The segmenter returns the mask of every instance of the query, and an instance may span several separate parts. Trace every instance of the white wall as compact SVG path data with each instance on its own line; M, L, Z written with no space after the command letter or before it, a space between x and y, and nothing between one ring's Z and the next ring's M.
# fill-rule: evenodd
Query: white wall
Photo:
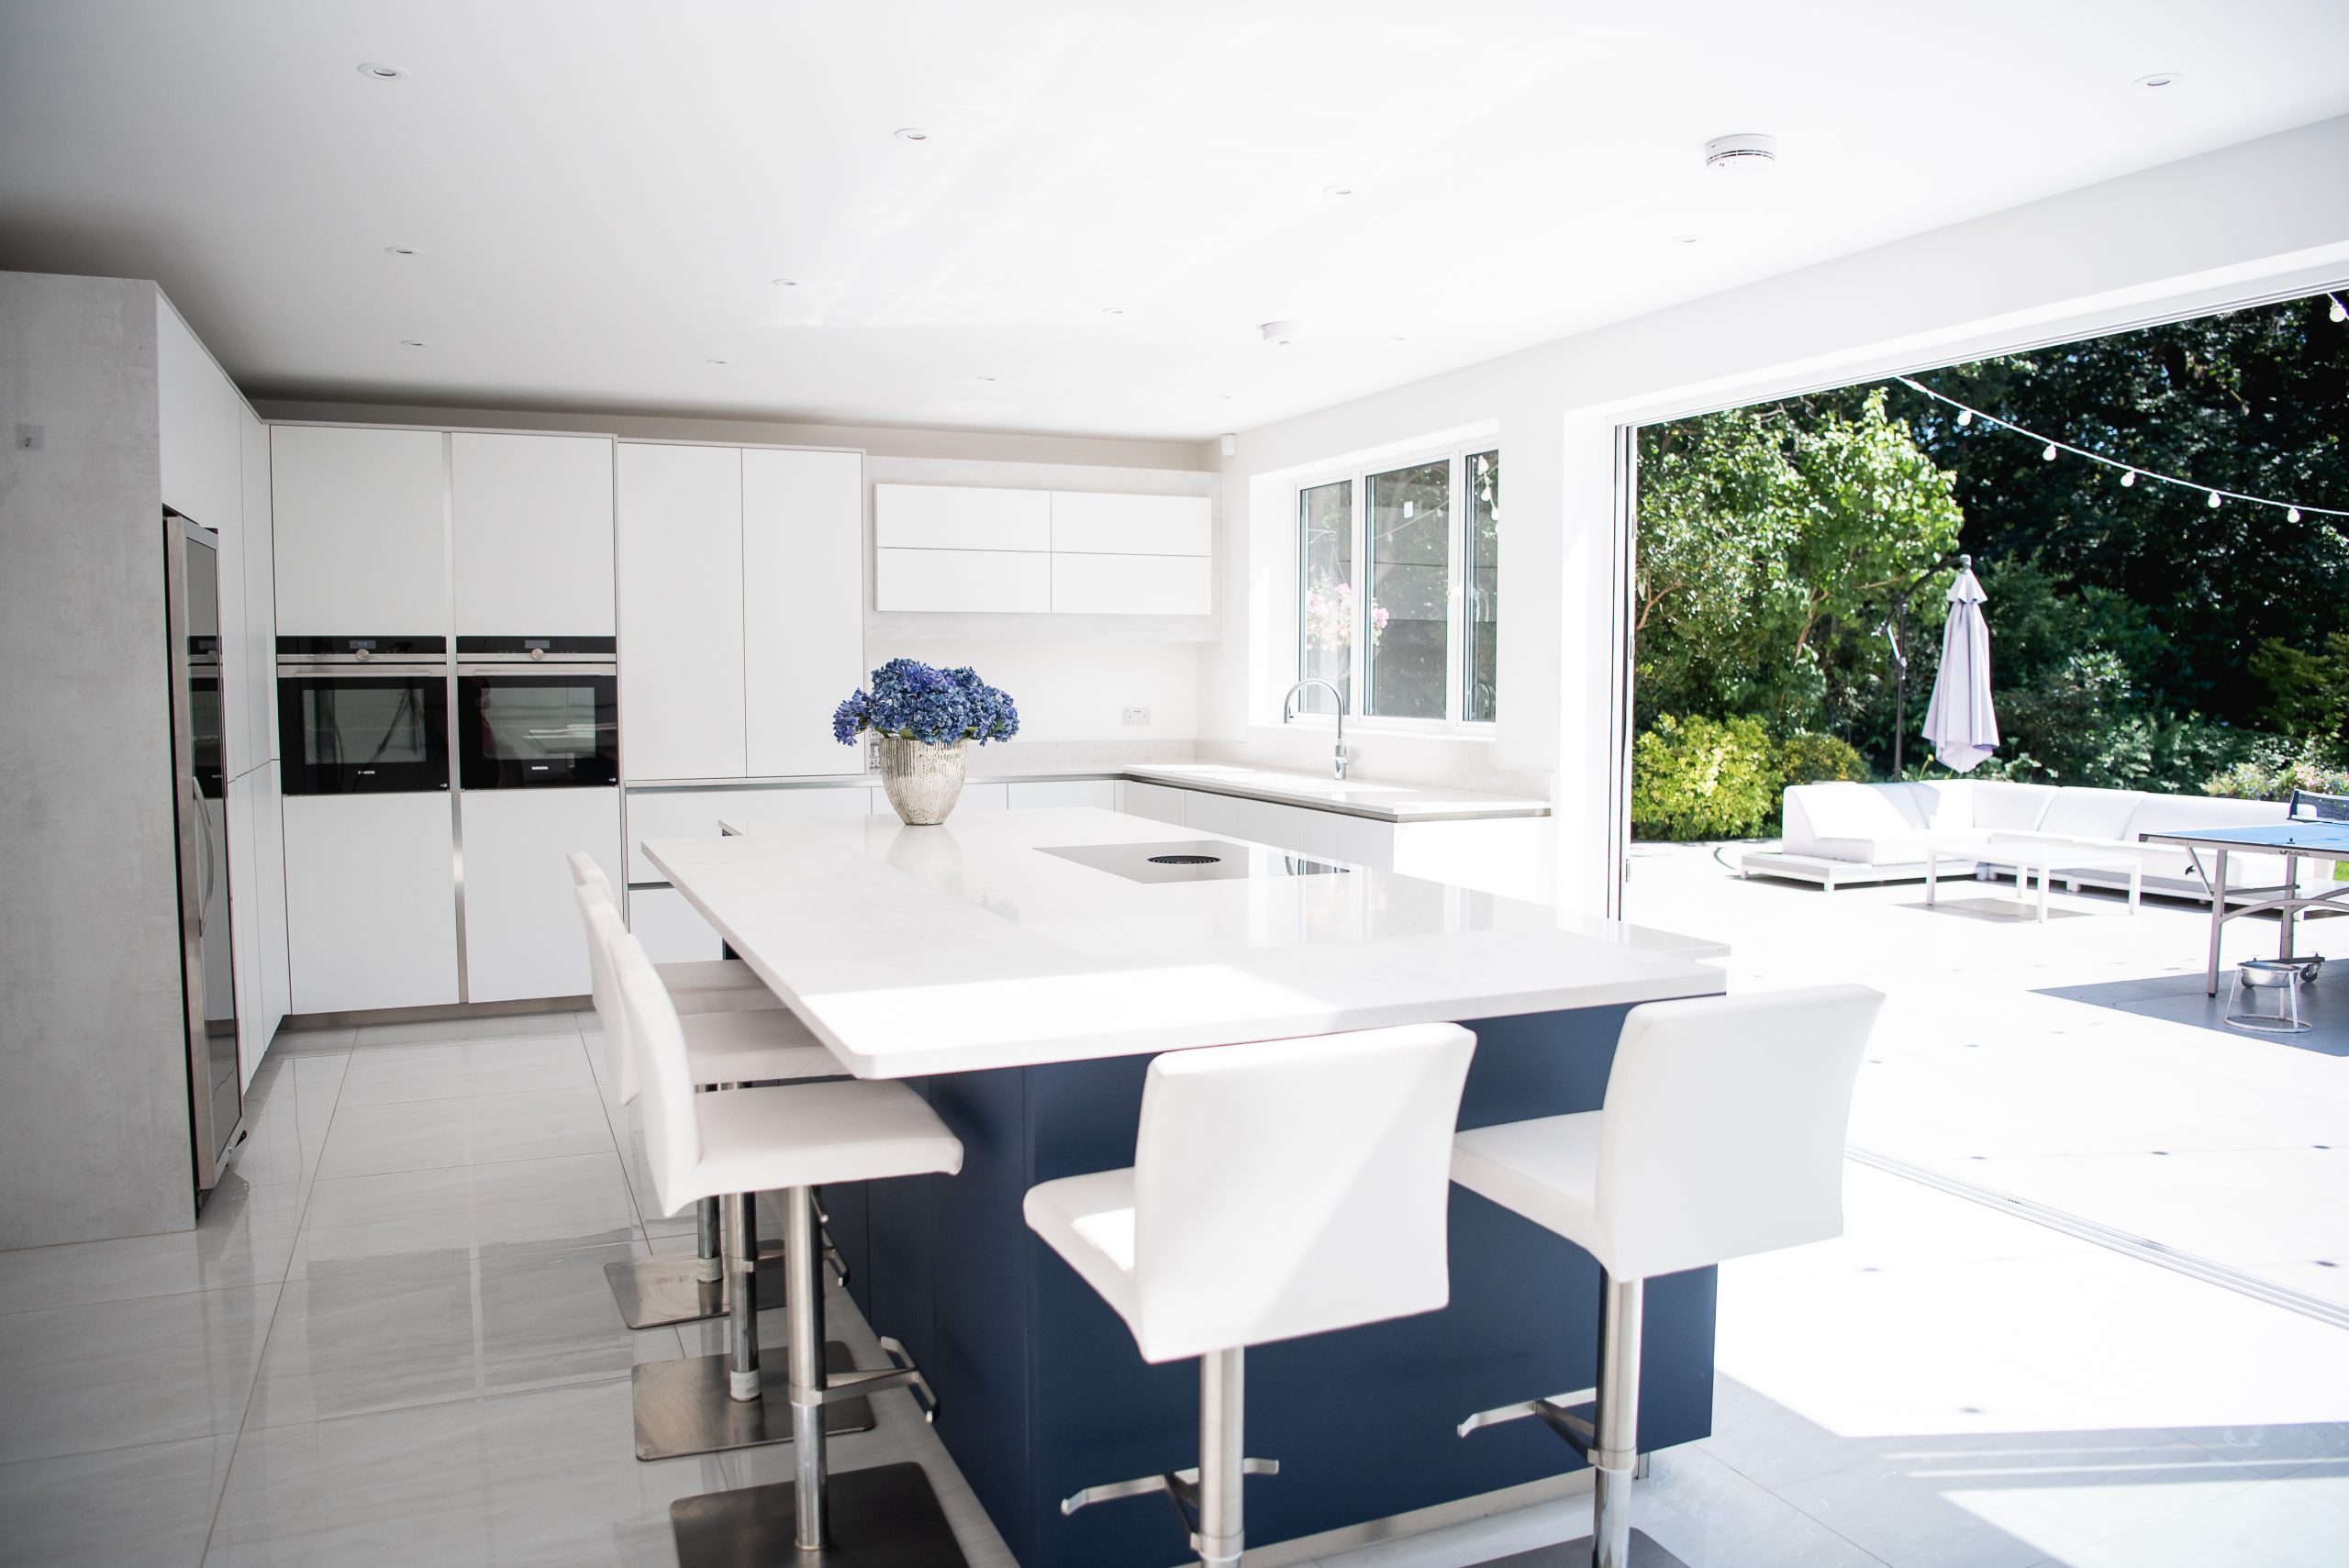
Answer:
M960 639L934 639L867 636L868 668L904 655L943 668L966 664L1015 698L1023 719L1019 741L1025 745L1188 740L1197 735L1199 644L1150 641L1092 642ZM1146 727L1128 727L1121 722L1122 708L1148 707L1152 719Z
M1481 769L1493 788L1528 775L1546 775L1559 822L1560 884L1569 901L1596 910L1607 905L1618 610L1615 427L2205 310L2334 285L2349 270L2349 117L2109 181L1243 433L1225 462L1219 580L1229 635L1206 656L1201 737L1218 755L1282 757L1298 742L1268 728L1294 661L1282 635L1293 551L1290 482L1297 472L1475 427L1496 430L1503 451L1500 721L1491 746L1363 736L1355 748L1364 772L1467 781Z

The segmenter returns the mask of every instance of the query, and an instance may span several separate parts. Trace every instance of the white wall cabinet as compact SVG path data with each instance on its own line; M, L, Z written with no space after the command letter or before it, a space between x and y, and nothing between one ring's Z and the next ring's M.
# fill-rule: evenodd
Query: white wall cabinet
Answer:
M618 452L617 560L620 626L619 696L623 773L629 779L740 778L746 774L741 565L741 452L740 449L622 442Z
M1050 493L1021 489L882 484L874 485L874 539L877 547L1004 550L1042 552L1052 549L1052 521Z
M602 437L461 432L450 436L449 468L455 584L454 624L457 636L614 636L613 574L614 442Z
M1204 556L1055 552L1052 557L1051 609L1058 614L1203 616L1212 612L1212 562Z
M1082 492L1052 492L1051 500L1051 549L1056 552L1073 552L1203 557L1212 554L1212 503L1208 497Z
M474 1003L586 995L591 985L584 934L566 857L573 850L588 851L617 884L624 868L620 849L620 805L618 789L551 788L474 791L460 796L464 876L465 998Z
M243 515L240 420L250 414L239 393L159 290L156 298L160 463L162 504L226 536L239 527Z
M935 612L1045 613L1052 609L1052 556L1046 552L883 548L875 550L874 608L883 611Z
M277 425L271 430L277 628L282 635L447 636L450 617L445 434L438 431Z
M759 777L859 773L863 768L860 748L837 744L829 729L832 711L864 681L863 633L862 457L855 452L747 449L741 453L741 595L746 690L743 719L748 774Z
M459 999L455 917L456 905L451 797L436 793L291 796L284 804L292 1009L311 1013L451 1004Z

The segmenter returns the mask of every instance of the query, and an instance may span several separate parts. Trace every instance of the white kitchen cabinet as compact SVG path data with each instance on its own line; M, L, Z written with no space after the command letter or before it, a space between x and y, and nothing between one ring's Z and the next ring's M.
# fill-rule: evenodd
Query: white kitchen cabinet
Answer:
M291 636L447 636L451 618L447 518L446 435L439 431L280 425L271 430L277 631Z
M863 767L860 748L837 744L829 728L831 713L864 679L863 628L862 456L856 452L748 449L741 455L741 556L740 572L746 689L743 721L748 774L756 777L859 773Z
M874 485L874 534L876 545L885 548L923 548L1046 552L1052 547L1052 521L1050 493L1021 489L882 484Z
M248 409L239 409L242 535L239 550L243 571L245 717L248 737L246 753L252 767L277 757L279 749L275 674L275 607L270 439L268 427Z
M1007 784L967 782L957 799L957 808L1006 809L1011 805ZM885 795L879 810L889 811Z
M1385 870L1392 865L1394 825L1369 818L1264 801L1240 800L1237 836L1301 854Z
M291 984L287 930L283 791L280 763L273 761L250 775L256 783L251 799L254 817L254 842L259 882L258 912L262 1017L265 1026L261 1036L264 1047L291 1008Z
M613 441L603 437L456 432L450 437L450 487L455 583L454 628L458 636L614 636Z
M1064 807L1093 807L1118 810L1119 787L1115 780L1070 780L1008 784L1007 804L1012 808Z
M619 713L623 777L633 780L739 778L746 775L742 599L742 451L735 448L623 442L618 446L616 537L619 624Z
M1052 580L1054 557L1048 553L973 550L882 548L875 550L874 608L878 611L1045 613L1052 608Z
M665 874L642 855L641 844L646 839L718 837L721 820L785 825L863 816L888 807L876 800L878 792L861 784L837 786L633 791L627 797L628 879L631 884L665 882Z
M1205 557L1212 554L1212 504L1208 497L1082 492L1052 492L1051 496L1051 549L1056 552L1108 553Z
M464 874L465 1000L474 1003L583 995L591 988L584 933L566 856L574 850L588 851L617 884L621 875L619 792L615 788L526 788L463 792L459 798Z
M228 837L227 912L230 926L240 1090L249 1086L273 1029L273 1020L264 1023L262 969L262 873L258 841L260 811L255 801L265 773L259 770L227 783L224 817ZM213 979L208 964L206 979L207 1005L214 1001Z
M159 453L162 504L224 536L239 527L243 514L240 419L249 414L240 394L159 290L157 295L157 374L159 406Z
M292 1011L304 1014L451 1004L459 1000L451 800L445 792L287 796L284 808Z
M664 886L630 889L628 895L628 925L654 963L719 959L723 953L723 940L679 891Z
M1237 798L1201 791L1183 790L1183 821L1186 826L1211 833L1242 837L1240 822L1240 808L1242 803Z
M217 617L207 628L216 639L218 736L220 747L219 762L225 780L241 776L267 756L266 751L255 754L252 746L250 658L248 626L247 536L240 515L219 531L214 559L213 609Z
M1178 825L1185 822L1185 792L1177 788L1131 780L1117 782L1118 809L1125 813Z
M1207 557L1057 552L1051 556L1051 610L1060 614L1204 616L1212 612L1212 563Z

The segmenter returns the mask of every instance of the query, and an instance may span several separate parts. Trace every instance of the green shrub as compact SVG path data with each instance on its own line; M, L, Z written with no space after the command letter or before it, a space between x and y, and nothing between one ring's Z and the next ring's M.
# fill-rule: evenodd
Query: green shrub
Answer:
M1854 747L1836 738L1799 731L1787 737L1781 746L1781 784L1788 786L1819 782L1867 782L1870 776L1863 758Z
M2271 751L2266 755L2255 755L2208 777L2201 785L2204 794L2216 796L2272 801L2287 800L2294 789L2333 795L2349 794L2349 772L2323 764L2319 755L2306 751L2296 756L2279 755Z
M1757 836L1779 805L1781 753L1757 718L1661 717L1635 740L1631 815L1635 837L1667 840L1730 839Z

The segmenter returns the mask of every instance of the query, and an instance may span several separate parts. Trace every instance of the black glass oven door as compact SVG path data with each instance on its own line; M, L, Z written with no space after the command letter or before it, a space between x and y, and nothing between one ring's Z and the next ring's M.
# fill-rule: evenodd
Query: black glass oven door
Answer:
M616 676L607 668L576 672L537 670L529 674L461 671L459 678L460 781L463 789L612 786L618 780Z
M284 793L305 795L433 791L450 788L445 669L413 672L374 671L368 673L308 673L280 677L281 762Z

